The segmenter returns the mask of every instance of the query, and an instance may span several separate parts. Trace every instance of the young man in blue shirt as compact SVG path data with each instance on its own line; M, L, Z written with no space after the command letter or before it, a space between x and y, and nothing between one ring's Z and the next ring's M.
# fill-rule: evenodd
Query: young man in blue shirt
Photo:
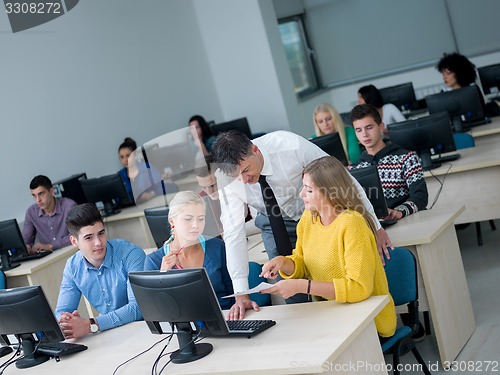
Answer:
M131 288L128 278L129 272L143 270L145 255L144 250L126 240L107 240L102 217L94 204L87 203L75 207L70 212L67 219L67 224L72 245L79 248L78 252L68 259L64 271L57 305L55 313L61 328L66 338L74 338L120 326L130 322L142 319L142 315L139 309ZM100 315L93 319L85 319L81 317L77 310L82 293Z

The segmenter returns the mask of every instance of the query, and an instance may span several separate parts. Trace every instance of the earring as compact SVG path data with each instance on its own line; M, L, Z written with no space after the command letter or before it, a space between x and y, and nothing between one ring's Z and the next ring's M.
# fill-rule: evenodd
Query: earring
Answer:
M171 227L172 229L176 227L172 224Z

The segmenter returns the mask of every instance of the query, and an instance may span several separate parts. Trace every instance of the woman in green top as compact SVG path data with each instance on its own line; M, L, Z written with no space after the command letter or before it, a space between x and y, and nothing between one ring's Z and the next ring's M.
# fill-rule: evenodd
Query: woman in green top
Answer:
M348 159L349 163L357 163L361 155L359 144L353 128L349 126L345 126L337 110L331 105L327 103L322 103L315 108L313 115L313 120L315 128L315 132L317 137L336 132L338 132L345 152Z

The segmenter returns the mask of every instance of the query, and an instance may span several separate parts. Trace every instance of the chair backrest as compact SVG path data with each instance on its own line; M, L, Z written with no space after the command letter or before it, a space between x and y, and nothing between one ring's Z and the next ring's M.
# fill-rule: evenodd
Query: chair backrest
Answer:
M414 255L407 249L402 248L396 248L390 252L390 260L386 259L385 270L390 293L396 306L408 304L417 300L418 296L416 262Z
M0 289L5 289L6 287L6 278L5 274L3 270L0 270Z
M466 148L475 147L475 143L474 139L472 135L467 133L453 133L454 137L455 143L457 150Z
M265 278L259 276L262 271L262 265L256 262L249 262L249 277L248 279L250 288L254 288L262 282L268 282ZM260 306L267 306L271 305L271 294L261 294L255 293L250 295L250 299L255 302Z
M164 206L160 206L162 207L148 208L144 210L145 217L154 240L157 247L160 248L169 237L171 228L168 219L169 208Z

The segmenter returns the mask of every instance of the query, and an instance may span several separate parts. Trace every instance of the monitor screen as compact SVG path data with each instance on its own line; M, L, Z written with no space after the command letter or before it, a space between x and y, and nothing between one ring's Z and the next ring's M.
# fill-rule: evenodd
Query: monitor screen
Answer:
M93 203L102 202L104 206L104 211L103 216L108 216L120 212L119 208L129 206L134 204L134 201L130 199L120 175L118 174L113 174L105 176L83 180L80 181L82 188L89 203Z
M245 134L248 138L252 139L252 134L246 117L241 118L226 122L213 125L211 128L212 132L216 135L223 132L230 130L238 130Z
M339 160L346 167L348 164L347 158L338 132L329 134L310 139L310 141L320 148L329 155L333 156Z
M498 96L500 93L500 64L496 64L478 68L479 78L480 76L481 85L485 94L495 94Z
M349 171L354 178L355 178L364 189L369 200L372 205L377 218L383 218L388 216L388 210L377 168L375 165L363 168L353 169Z
M170 175L173 180L182 178L192 173L196 165L196 154L188 144L180 143L157 148L146 150L146 155L149 162L162 174Z
M156 271L135 272L129 273L129 279L139 307L148 326L152 333L157 334L165 333L160 323L167 322L176 325L179 348L185 348L171 357L174 363L189 362L200 358L210 353L212 349L210 344L203 344L210 346L209 351L205 352L208 348L199 347L200 344L194 344L193 339L202 329L204 333L212 335L225 335L230 331L225 320L211 283L204 268L170 270L166 272ZM197 322L193 326L191 322Z
M82 189L80 181L86 179L87 177L85 173L79 173L81 174L76 174L64 179L57 181L53 183L54 193L54 197L64 197L69 198L73 200L78 204L88 203L87 202L85 195Z
M440 112L425 117L398 123L388 125L388 133L392 143L397 144L405 149L416 151L420 157L423 169L427 170L441 166L431 159L431 155L439 155L447 152L456 151L455 142L449 118L447 112Z
M475 121L483 120L485 116L483 109L483 99L480 95L479 87L471 85L459 89L443 92L425 97L427 105L430 114L446 111L447 112L453 124L454 131L461 132L465 128L472 126Z
M25 355L15 362L18 368L25 368L34 366L46 361L51 357L41 354L35 350L38 343L53 342L64 341L64 336L46 298L41 286L28 286L12 289L0 290L0 334L2 341L8 344L15 344L11 341L20 342ZM16 340L11 340L13 335Z
M417 100L415 94L414 88L412 82L402 84L398 85L379 89L380 93L382 96L384 104L391 103L395 105L399 109L403 112L419 109L419 105Z
M1 269L5 271L13 268L19 266L19 263L12 263L12 258L20 256L27 255L28 251L16 219L11 219L0 222L0 247Z

